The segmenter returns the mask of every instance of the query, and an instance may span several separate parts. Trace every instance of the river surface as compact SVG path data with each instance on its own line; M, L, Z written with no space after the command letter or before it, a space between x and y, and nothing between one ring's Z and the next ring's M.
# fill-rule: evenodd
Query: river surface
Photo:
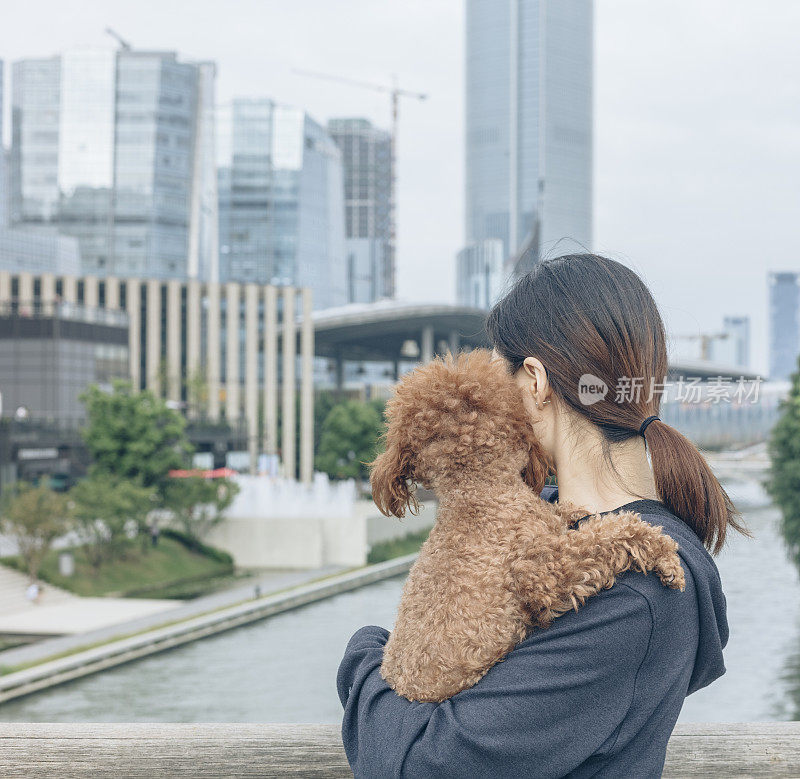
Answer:
M114 669L0 706L0 721L63 722L78 721L225 722L339 722L342 710L335 689L335 675L344 648L352 633L366 623L392 627L404 579L386 581ZM743 489L738 503L755 538L734 536L718 562L728 602L731 637L725 653L727 674L709 687L687 698L680 721L755 721L800 719L800 585L795 568L788 562L778 531L778 513L751 489Z

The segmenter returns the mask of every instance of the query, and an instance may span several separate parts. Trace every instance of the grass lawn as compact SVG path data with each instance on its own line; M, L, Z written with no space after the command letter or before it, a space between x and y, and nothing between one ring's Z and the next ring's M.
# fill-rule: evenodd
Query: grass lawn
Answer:
M40 580L84 596L99 596L108 595L153 598L163 597L180 598L193 597L218 587L221 579L232 578L233 564L228 556L214 549L211 555L190 548L179 540L162 533L158 546L143 551L138 547L132 548L128 557L105 563L96 571L91 567L80 547L72 549L75 559L75 571L72 577L62 577L58 571L58 555L62 550L50 550L40 572ZM2 563L21 570L21 560L17 557L3 558Z
M374 564L387 561L391 559L404 556L418 552L421 546L427 538L431 530L429 529L412 533L410 533L400 538L374 544L369 552L367 560L368 564Z

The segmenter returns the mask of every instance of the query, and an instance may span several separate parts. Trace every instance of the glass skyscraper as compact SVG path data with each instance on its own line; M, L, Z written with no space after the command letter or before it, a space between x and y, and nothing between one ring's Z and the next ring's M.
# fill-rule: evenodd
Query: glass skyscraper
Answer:
M83 273L99 275L216 279L216 182L213 153L214 64L180 62L175 53L119 49L76 49L52 58L14 62L12 93L12 224L20 228L45 230L78 237Z
M457 304L468 307L489 309L502 294L504 281L504 261L502 240L495 238L481 241L467 246L458 253L456 273L457 279Z
M17 229L7 229L0 226L0 271L38 273L56 273L76 275L80 273L80 255L77 238L56 234L42 234L36 231Z
M798 355L800 355L800 274L793 272L775 272L769 274L770 360L769 375L771 379L786 380L798 367Z
M222 281L311 287L314 306L317 310L347 303L344 234L344 189L341 153L328 132L301 110L280 104L268 99L236 99L218 112L219 147L218 162L220 275Z
M466 244L494 238L502 240L507 271L523 272L543 256L589 250L592 242L592 100L593 0L466 0Z
M723 320L723 332L727 336L722 339L711 340L711 360L720 364L748 368L750 363L750 317L741 315L726 315Z
M0 271L5 270L16 272L57 272L76 274L80 272L80 257L77 239L71 237L54 234L40 234L25 230L13 230L9 228L10 187L11 183L9 157L3 143L4 117L4 63L0 59Z
M337 118L329 121L328 130L341 149L344 169L346 224L347 284L348 302L372 302L380 299L393 297L395 292L394 265L390 223L392 174L392 146L390 133L375 127L368 120L361 118Z
M3 133L4 129L4 65L3 60L0 60L0 230L2 230L8 225L9 176L7 155L5 150Z

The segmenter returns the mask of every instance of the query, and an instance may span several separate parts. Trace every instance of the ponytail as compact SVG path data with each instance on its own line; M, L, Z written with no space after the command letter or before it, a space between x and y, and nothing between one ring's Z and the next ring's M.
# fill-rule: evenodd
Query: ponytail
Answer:
M644 435L650 455L655 484L661 502L673 513L689 525L707 548L716 555L724 546L728 525L746 535L750 535L738 518L738 514L730 498L697 448L676 429L656 418L645 427Z

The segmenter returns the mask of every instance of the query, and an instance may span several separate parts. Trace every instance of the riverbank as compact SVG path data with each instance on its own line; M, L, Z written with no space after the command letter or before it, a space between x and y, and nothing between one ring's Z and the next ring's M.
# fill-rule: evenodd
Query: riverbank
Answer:
M187 619L181 619L123 636L118 634L94 645L67 646L58 654L58 639L32 646L19 647L0 654L0 662L5 672L0 678L0 703L29 694L209 636L220 633L345 592L407 573L416 558L414 554L399 559L319 578L320 572L298 572L318 576L314 581L267 593L251 590L248 600L222 606ZM69 637L89 641L89 635Z
M134 547L123 557L105 561L95 569L84 546L51 550L44 556L38 577L45 584L86 597L102 597L189 598L212 591L215 581L234 576L234 560L227 552L195 542L184 534L166 529L157 545L140 548ZM27 573L26 565L19 555L2 558L1 563L23 573ZM69 576L60 572L59 557L65 553L72 554L74 569Z
M367 560L368 564L375 564L418 553L422 545L430 534L430 528L426 528L420 531L409 533L404 536L374 544L371 548Z

